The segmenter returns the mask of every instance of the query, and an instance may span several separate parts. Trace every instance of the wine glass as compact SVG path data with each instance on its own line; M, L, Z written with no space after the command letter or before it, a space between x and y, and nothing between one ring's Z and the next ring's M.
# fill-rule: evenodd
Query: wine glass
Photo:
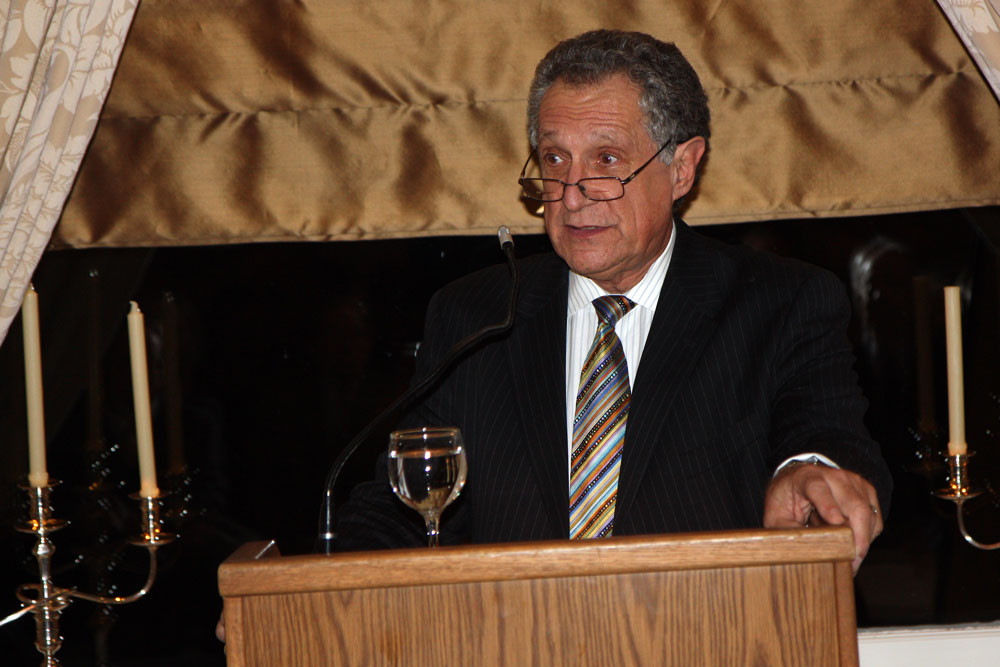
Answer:
M460 430L455 427L424 427L391 432L388 453L389 480L394 492L405 504L419 512L425 520L429 546L434 547L439 546L439 522L441 513L459 494L466 480L467 466Z

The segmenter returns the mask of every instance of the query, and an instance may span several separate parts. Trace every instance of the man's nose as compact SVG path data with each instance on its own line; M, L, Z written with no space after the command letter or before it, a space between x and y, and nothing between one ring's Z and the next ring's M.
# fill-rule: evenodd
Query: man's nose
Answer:
M593 202L584 195L583 186L580 185L580 180L587 177L582 169L571 169L566 178L563 193L563 204L568 210L573 211L578 210L588 205Z

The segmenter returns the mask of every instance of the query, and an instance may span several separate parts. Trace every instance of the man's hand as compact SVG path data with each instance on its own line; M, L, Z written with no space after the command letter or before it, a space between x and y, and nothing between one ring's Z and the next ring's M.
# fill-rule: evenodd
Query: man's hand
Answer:
M854 532L855 556L851 569L856 573L872 542L884 529L876 492L873 486L860 476L852 472L823 465L792 463L781 470L770 483L766 491L763 524L765 528L791 528L827 524L837 525L848 524Z

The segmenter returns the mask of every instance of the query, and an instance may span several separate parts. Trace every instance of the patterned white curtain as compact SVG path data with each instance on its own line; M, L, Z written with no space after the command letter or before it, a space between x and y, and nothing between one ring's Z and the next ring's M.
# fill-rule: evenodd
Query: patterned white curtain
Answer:
M21 305L25 290L56 225L88 145L93 134L139 0L0 0L0 185L0 343Z
M936 0L978 66L996 96L1000 101L1000 0Z

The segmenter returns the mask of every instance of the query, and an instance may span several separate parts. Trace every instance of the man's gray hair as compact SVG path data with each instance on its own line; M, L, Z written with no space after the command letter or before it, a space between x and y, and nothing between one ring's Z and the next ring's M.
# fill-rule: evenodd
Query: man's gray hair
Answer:
M657 146L670 143L661 154L661 159L669 165L676 146L696 136L702 136L708 142L710 117L705 93L695 71L674 44L663 42L643 33L608 30L594 30L561 42L550 51L537 66L529 93L528 129L531 148L537 148L539 111L542 99L552 84L559 80L571 85L596 84L615 74L626 74L640 89L640 107L646 118L646 131Z

